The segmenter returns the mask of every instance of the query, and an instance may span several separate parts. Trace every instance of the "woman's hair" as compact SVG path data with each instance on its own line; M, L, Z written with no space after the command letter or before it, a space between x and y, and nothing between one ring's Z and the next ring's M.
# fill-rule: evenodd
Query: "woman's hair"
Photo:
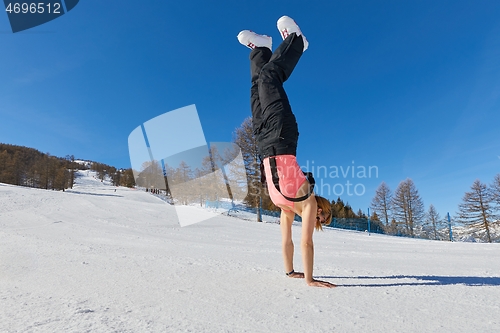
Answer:
M332 216L332 210L331 205L329 201L323 197L314 195L316 196L315 197L317 202L317 207L321 209L325 217L325 222L321 223L319 219L316 220L316 224L315 226L316 230L322 230L322 224L327 225L331 224Z

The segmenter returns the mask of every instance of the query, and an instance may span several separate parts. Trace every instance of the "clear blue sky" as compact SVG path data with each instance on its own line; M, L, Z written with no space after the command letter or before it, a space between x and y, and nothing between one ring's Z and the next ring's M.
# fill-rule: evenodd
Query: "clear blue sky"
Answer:
M456 212L463 195L477 177L488 184L500 170L500 1L277 1L91 1L82 1L70 12L55 20L24 32L12 34L6 13L0 15L0 142L31 147L58 156L72 155L124 168L130 167L127 139L131 131L145 121L171 110L196 103L207 142L231 141L233 132L250 113L248 50L237 42L236 36L240 30L247 29L272 36L275 46L281 41L275 22L281 15L289 15L299 23L310 44L286 87L300 130L298 161L302 166L338 168L340 178L317 177L317 191L332 200L343 190L342 199L357 209L366 210L378 185L384 180L394 191L399 182L409 177L413 179L427 208L433 203L442 215ZM378 177L373 171L370 178L358 178L359 167L378 167ZM355 165L356 176L344 178L340 170ZM348 195L347 180L352 184Z

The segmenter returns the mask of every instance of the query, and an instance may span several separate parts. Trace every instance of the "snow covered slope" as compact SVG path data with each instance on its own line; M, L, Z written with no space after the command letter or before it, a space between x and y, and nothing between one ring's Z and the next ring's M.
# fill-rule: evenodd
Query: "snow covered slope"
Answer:
M315 233L315 276L337 284L339 288L327 289L307 287L304 281L285 277L282 265L279 224L257 223L226 216L221 216L181 229L177 223L173 207L145 192L103 184L85 172L74 189L63 193L0 184L0 332L498 332L500 325L500 244L451 243L401 238L335 230ZM301 269L299 240L300 225L294 228L296 271Z

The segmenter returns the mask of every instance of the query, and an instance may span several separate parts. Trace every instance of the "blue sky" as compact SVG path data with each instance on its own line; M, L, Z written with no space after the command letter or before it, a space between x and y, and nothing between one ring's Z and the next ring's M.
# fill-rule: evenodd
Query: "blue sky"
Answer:
M281 41L275 22L281 15L289 15L299 23L311 44L285 87L298 121L300 134L298 153L299 165L340 170L355 167L355 177L317 177L317 192L335 200L339 194L355 208L366 211L378 185L384 180L394 191L399 182L409 177L415 182L426 207L433 204L442 215L454 212L475 179L490 183L500 170L500 19L500 1L311 1L306 2L230 1L90 1L81 1L72 11L53 21L26 31L12 34L6 14L0 14L0 142L26 146L58 156L73 155L125 168L130 167L127 139L132 130L147 120L174 109L196 104L207 142L231 141L233 132L250 113L248 50L237 42L236 36L240 30L247 29L272 36L275 47ZM365 178L358 177L359 170L377 167L378 173Z

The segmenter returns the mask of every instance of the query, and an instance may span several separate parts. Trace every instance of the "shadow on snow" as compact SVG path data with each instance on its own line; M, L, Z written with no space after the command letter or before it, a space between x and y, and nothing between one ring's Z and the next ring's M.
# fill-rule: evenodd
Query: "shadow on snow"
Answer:
M409 286L424 286L455 285L478 286L500 286L500 277L485 277L463 276L417 276L395 275L393 276L380 276L382 277L370 276L344 277L332 276L319 276L316 278L331 279L341 279L364 280L375 280L383 282L381 283L368 283L364 282L348 284L335 284L339 287L386 287ZM382 280L397 280L393 282L387 283ZM406 279L416 280L418 281L401 281Z
M101 194L95 193L85 192L70 190L66 190L67 193L79 194L95 196L113 197L123 197L122 195L108 194Z

